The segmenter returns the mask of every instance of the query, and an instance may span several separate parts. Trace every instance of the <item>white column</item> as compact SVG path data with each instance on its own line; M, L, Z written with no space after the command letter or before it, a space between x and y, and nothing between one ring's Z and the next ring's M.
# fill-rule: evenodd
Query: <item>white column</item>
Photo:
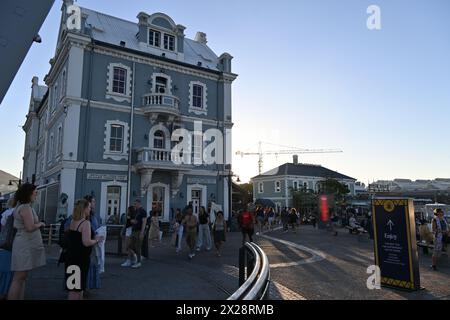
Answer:
M64 193L68 195L68 210L67 215L71 215L73 211L75 199L75 191L76 173L76 169L72 168L64 168L61 172L60 189L60 193Z
M80 116L80 104L69 104L67 107L67 113L64 121L63 136L63 160L77 161L77 157L79 132ZM84 54L84 49L73 46L70 49L67 70L67 78L66 97L75 97L80 98L82 91L83 60ZM72 157L68 156L72 152Z
M231 177L224 177L223 182L224 191L223 195L224 203L223 205L224 217L225 220L228 220L228 218L231 214L229 206L230 197L228 179L231 179Z

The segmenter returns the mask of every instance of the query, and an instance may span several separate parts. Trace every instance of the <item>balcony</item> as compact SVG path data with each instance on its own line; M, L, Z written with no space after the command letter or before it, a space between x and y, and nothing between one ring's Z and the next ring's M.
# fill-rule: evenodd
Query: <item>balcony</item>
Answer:
M178 164L172 161L172 157L171 150L160 149L150 148L142 148L137 150L137 162L135 166L137 170L148 169L160 169L165 170L174 171L187 170L193 167L190 165L182 164Z
M155 120L159 117L169 118L172 120L176 117L180 115L179 106L180 102L178 98L172 95L166 94L153 94L143 94L142 101L142 109L146 115Z

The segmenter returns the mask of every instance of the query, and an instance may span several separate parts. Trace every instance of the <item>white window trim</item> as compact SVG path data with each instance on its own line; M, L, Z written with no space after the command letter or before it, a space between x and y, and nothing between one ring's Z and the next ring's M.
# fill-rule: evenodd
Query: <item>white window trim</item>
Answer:
M276 180L274 183L275 191L275 193L280 193L281 191L281 182L280 180ZM280 188L279 189L279 190L276 189ZM277 186L278 183L278 188Z
M177 36L174 34L166 32L163 32L161 38L161 48L164 50L171 52L177 52ZM164 39L165 35L170 36L172 36L174 39L174 50L172 50L164 48Z
M49 137L49 148L47 154L48 158L47 159L47 163L51 163L53 159L54 147L54 135L52 132Z
M112 99L118 102L122 102L127 101L125 102L131 103L131 97L132 75L131 68L123 64L119 63L110 63L107 68L107 78L106 99ZM116 67L126 69L127 73L125 85L125 94L121 94L119 93L113 92L113 88L114 68Z
M67 71L65 67L62 71L61 76L61 82L59 98L59 102L60 102L62 98L66 95L67 85Z
M149 147L150 149L154 149L154 134L158 131L162 131L164 134L165 144L165 148L160 150L164 150L169 151L171 150L171 135L168 129L162 124L153 125L149 132Z
M159 48L163 48L163 32L157 28L153 27L149 27L148 29L147 38L147 44L152 47ZM159 32L160 36L159 37L159 46L153 45L155 44L150 44L150 31L152 31Z
M107 182L102 182L101 185L100 208L100 218L101 216L103 222L107 222L105 221L107 210L107 188L110 186L117 186L121 187L120 206L120 211L119 216L120 216L124 213L126 213L126 202L127 186L127 182L109 181Z
M166 222L170 221L170 216L169 218L171 204L170 203L170 186L169 184L157 183L152 183L154 184L150 184L148 189L147 196L147 210L149 213L152 209L153 195L152 189L155 187L163 187L164 189L164 211L162 217L162 221Z
M188 111L197 115L207 115L207 85L199 81L191 81L189 87L189 109ZM198 108L193 106L193 87L194 85L198 85L203 87L203 108Z
M63 136L64 135L62 125L61 123L57 128L57 133L56 150L57 150L56 157L58 158L60 157L62 152ZM61 130L61 135L59 135L59 130Z
M151 93L157 93L156 90L156 79L157 77L161 77L167 79L167 83L168 85L166 94L168 95L172 95L172 80L170 76L166 74L162 73L153 73L152 76L152 80L151 78L152 84Z
M107 159L109 158L116 161L123 160L128 160L128 152L129 148L128 144L129 136L129 126L127 122L123 122L118 120L107 120L105 126L104 150L103 159ZM123 148L122 152L118 152L110 151L111 126L112 125L120 125L124 127L123 134Z
M264 182L258 182L258 193L264 193Z
M186 193L187 191L187 200L188 204L191 200L192 202L192 191L195 190L201 190L201 203L200 205L206 208L207 208L207 200L208 196L207 191L207 187L206 185L196 184L189 184L188 183Z

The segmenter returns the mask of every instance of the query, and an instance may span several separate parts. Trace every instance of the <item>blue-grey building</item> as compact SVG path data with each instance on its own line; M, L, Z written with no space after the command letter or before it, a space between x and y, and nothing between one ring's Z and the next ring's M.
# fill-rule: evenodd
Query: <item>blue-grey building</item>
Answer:
M74 200L88 194L93 194L97 200L97 210L103 219L126 212L126 206L139 197L147 211L156 206L162 209L162 221L169 221L174 211L192 201L196 213L199 207L215 203L228 215L230 199L229 188L231 176L231 86L237 75L231 72L232 55L225 53L218 56L208 47L206 33L198 32L194 40L185 37L185 28L163 13L148 14L141 12L137 15L137 21L132 22L87 9L74 6L72 0L64 0L60 28L55 56L50 61L50 69L44 80L46 87L39 85L37 78L33 78L30 108L24 128L26 134L23 179L37 182L40 192L38 206L39 214L49 222L56 219L58 210L65 210L58 200L64 193L68 198L66 211L72 212ZM188 150L176 149L184 143L193 147Z
M320 192L320 182L329 179L334 179L347 186L350 191L350 195L355 195L355 187L356 179L353 178L319 165L299 163L297 155L293 155L293 163L286 163L271 170L251 178L253 185L253 190L254 202L258 199L268 199L274 202L278 209L285 207L293 207L293 199L291 190L311 190L314 192Z

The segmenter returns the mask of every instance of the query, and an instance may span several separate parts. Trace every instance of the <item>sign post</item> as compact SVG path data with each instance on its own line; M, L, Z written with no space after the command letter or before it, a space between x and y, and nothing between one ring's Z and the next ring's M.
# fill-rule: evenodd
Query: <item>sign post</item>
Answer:
M381 269L381 285L402 289L411 290L420 290L420 278L416 237L414 211L413 200L406 198L376 198L372 200L373 214L375 263Z

